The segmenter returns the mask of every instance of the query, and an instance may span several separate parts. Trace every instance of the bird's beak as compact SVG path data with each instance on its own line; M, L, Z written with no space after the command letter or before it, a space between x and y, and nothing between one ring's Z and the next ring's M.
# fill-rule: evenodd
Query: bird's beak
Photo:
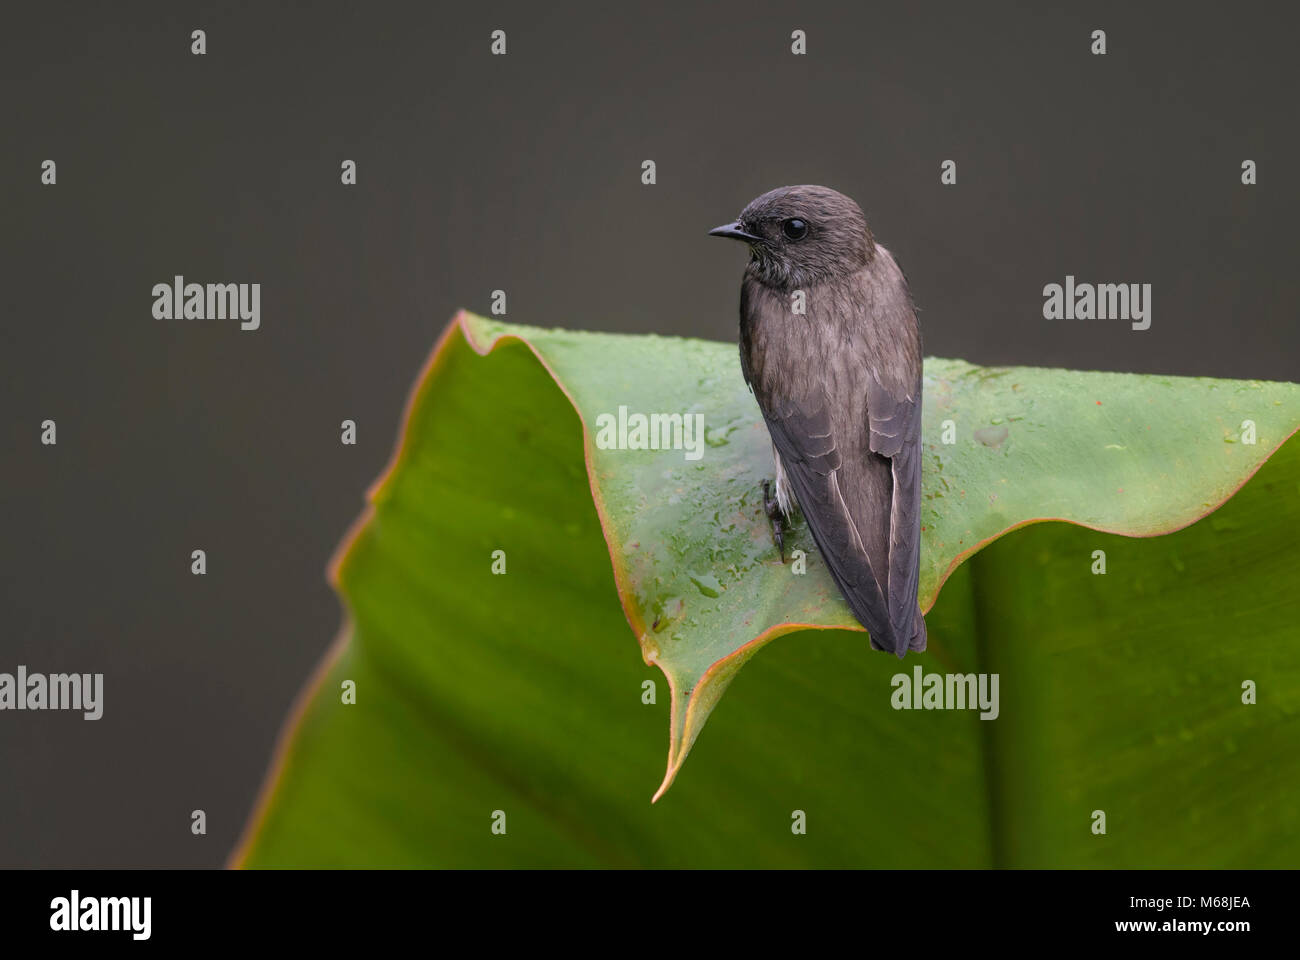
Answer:
M714 236L731 238L749 243L761 243L763 239L743 230L740 221L735 222L717 227L709 231L709 235Z

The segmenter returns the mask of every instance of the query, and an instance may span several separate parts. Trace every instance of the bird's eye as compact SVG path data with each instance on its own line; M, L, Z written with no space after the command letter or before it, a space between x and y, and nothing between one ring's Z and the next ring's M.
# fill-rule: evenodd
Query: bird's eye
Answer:
M804 220L797 218L783 220L782 227L782 231L786 238L793 241L797 241L802 239L806 236L808 227Z

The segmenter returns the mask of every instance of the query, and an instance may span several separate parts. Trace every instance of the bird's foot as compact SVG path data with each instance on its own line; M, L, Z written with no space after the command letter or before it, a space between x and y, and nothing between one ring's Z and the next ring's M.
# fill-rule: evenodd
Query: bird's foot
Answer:
M784 564L784 542L785 520L777 499L771 494L771 482L765 478L763 482L763 508L770 522L774 540L778 548L782 564Z

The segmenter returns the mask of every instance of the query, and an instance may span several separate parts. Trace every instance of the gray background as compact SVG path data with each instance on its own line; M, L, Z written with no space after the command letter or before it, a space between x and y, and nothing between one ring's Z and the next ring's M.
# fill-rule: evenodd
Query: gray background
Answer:
M0 40L5 129L0 157L5 316L0 332L1 670L105 672L105 718L93 723L63 713L0 713L0 865L220 865L242 828L290 701L334 635L341 612L324 579L325 564L389 455L407 391L441 328L459 306L487 312L491 289L505 288L515 322L734 339L743 248L705 236L757 194L784 183L823 182L854 196L910 276L928 353L976 361L1299 381L1294 22L1281 6L1073 4L1068 12L999 4L743 4L586 8L557 4L46 4L6 13ZM1041 288L1070 274L1084 281L1153 283L1153 328L1134 334L1123 321L1044 321ZM261 282L263 329L243 334L235 321L153 320L151 287L179 273L197 282ZM508 30L509 55L488 56L489 33ZM342 418L359 422L359 446L339 445ZM1092 28L1108 30L1108 56L1089 55ZM39 445L42 419L58 420L58 447ZM207 810L209 835L190 836L191 809ZM958 186L939 185L941 160L958 161ZM358 161L359 185L340 186L341 160ZM788 53L793 28L808 31L808 56ZM208 576L188 573L194 547L208 551ZM1258 161L1260 185L1239 184L1244 158ZM191 56L189 32L207 30L208 55ZM58 186L39 185L43 159L57 160ZM642 160L657 161L658 185L640 185Z

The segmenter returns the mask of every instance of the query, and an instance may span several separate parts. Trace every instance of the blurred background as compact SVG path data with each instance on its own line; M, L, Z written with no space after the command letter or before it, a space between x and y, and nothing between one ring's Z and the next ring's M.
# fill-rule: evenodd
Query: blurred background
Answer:
M977 362L1299 381L1294 6L1094 3L1052 12L1027 4L456 4L165 3L28 5L6 14L0 44L6 138L0 161L6 318L0 330L0 503L6 528L0 549L0 670L104 672L104 718L90 723L71 713L0 712L0 866L219 866L243 826L289 705L340 624L324 567L390 454L408 390L444 324L459 307L487 313L493 289L506 290L511 322L734 340L744 248L705 235L767 188L820 182L852 195L909 275L928 353ZM1137 334L1123 321L1044 321L1042 288L1070 274L1080 281L1152 283L1152 329ZM154 320L151 287L180 273L191 282L260 282L262 329L241 333L237 321ZM507 56L488 54L492 30L507 31ZM357 421L357 446L339 444L342 419ZM191 836L189 813L206 810L208 835ZM38 442L45 418L57 420L58 446ZM193 549L207 551L208 575L190 575ZM791 30L807 32L807 56L790 54ZM1106 30L1108 54L1090 55L1092 30ZM1258 163L1258 186L1240 184L1244 159ZM207 55L191 55L191 30L206 30ZM357 162L357 186L340 184L342 161ZM942 161L957 161L957 185L940 184ZM45 159L57 161L57 186L40 184ZM642 161L656 161L657 184L641 185Z

